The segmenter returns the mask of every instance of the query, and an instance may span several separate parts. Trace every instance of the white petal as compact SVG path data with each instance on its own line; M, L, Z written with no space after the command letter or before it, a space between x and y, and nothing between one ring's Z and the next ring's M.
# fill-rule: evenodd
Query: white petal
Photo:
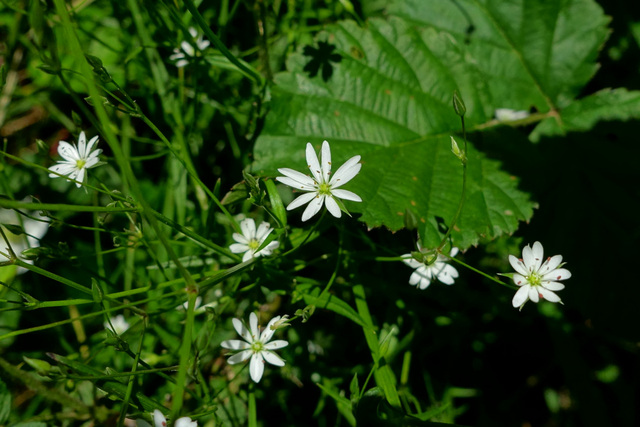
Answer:
M283 182L283 177L277 177L276 180L285 184L291 186L295 188L300 188L300 186L304 186L308 187L315 188L317 182L312 178L300 172L287 168L281 168L277 170L288 178L295 181L296 185L292 185L284 181Z
M329 196L325 196L325 204L327 208L327 209L334 217L339 218L341 217L342 213L337 203L333 198Z
M314 183L313 185L308 185L300 183L300 182L288 177L277 177L276 180L284 184L299 190L306 191L316 191L317 188Z
M229 249L230 249L232 253L243 253L251 250L250 249L247 244L235 243L230 245Z
M362 202L362 199L356 194L350 191L341 189L331 189L331 193L336 197L347 200L358 202Z
M523 262L528 273L530 273L534 271L533 267L535 266L535 258L532 250L530 246L528 244L524 249L523 247L522 256Z
M307 164L309 168L317 183L321 183L324 182L322 176L321 167L314 149L311 143L307 143L306 150L306 156Z
M332 188L337 188L345 184L358 174L363 164L359 163L361 156L354 156L346 162L336 171L331 180L330 184Z
M270 351L264 350L266 351L262 351L262 355L265 360L269 363L273 365L281 367L285 365L285 361L281 358L275 353Z
M553 291L557 291L561 290L565 288L565 285L561 283L553 281L542 281L541 286L548 290Z
M532 271L539 271L540 268L544 260L544 256L543 247L540 242L536 241L533 245L532 252L534 259L535 264L534 265L534 270Z
M253 351L249 349L247 349L235 354L234 354L227 359L227 363L230 364L236 364L241 363L245 361L251 357L253 353Z
M539 301L539 296L538 287L536 286L530 286L529 292L528 295L530 300L536 303Z
M331 153L329 143L325 140L322 145L321 152L321 167L323 179L325 183L329 182L329 179L331 171Z
M272 242L267 245L267 246L257 253L253 254L256 256L268 256L272 254L272 251L279 247L279 242L277 241L272 241Z
M445 284L450 285L454 283L454 279L459 277L457 270L452 266L448 264L444 264L439 270L437 273L437 279L441 282Z
M79 153L77 148L70 144L64 141L60 141L58 147L58 154L66 160L74 162L80 159Z
M546 281L549 280L563 280L567 279L571 277L571 274L569 270L562 268L561 269L557 269L550 272L546 274L541 278Z
M244 341L238 340L226 340L220 343L221 347L232 350L242 350L250 348L251 346L250 344Z
M81 168L77 173L77 175L75 178L72 176L70 176L71 178L76 180L77 181L76 185L79 189L85 180L85 168Z
M295 199L287 206L287 210L289 211L308 203L312 200L317 197L317 193L313 192L314 193L306 193L299 196Z
M519 307L523 305L529 298L529 291L530 287L528 284L523 286L517 291L512 300L512 303L513 307Z
M256 233L256 240L262 243L272 231L268 222L262 222L258 228L257 232Z
M550 257L544 262L539 271L540 274L545 274L552 271L558 267L561 264L562 260L562 256L560 255L556 255L552 257Z
M546 289L542 287L538 287L538 290L541 296L548 301L553 302L559 302L561 301L559 297L553 292L550 290Z
M182 417L178 419L177 419L174 425L174 427L198 427L198 425L196 421L192 421L189 417Z
M518 286L528 285L529 283L527 279L523 276L517 273L514 273L512 278L513 278L514 283Z
M256 340L259 338L260 334L258 324L258 319L257 315L253 312L251 312L249 317L250 329L252 337L252 341Z
M453 247L450 252L449 255L450 257L454 257L458 254L459 250L457 247Z
M264 370L264 365L265 363L263 358L260 353L257 353L252 356L250 364L250 375L253 381L257 383L261 380Z
M100 162L100 159L97 157L90 157L85 161L84 168L87 169L94 167Z
M242 244L248 245L250 239L239 233L233 233L233 235L232 236L235 241Z
M240 222L240 227L242 231L242 233L246 238L250 240L255 238L256 232L255 221L251 218L247 218Z
M268 343L271 338L275 332L276 331L271 329L271 326L279 320L281 319L281 316L276 316L271 319L266 326L262 332L261 337L260 335L260 340L263 344Z
M243 255L242 262L245 262L253 258L254 257L254 253L253 250L249 250Z
M522 275L527 276L529 273L526 268L522 260L519 259L512 255L509 255L509 261L514 270Z
M83 159L87 157L86 155L87 151L86 135L85 135L84 131L81 131L79 135L78 142L78 147L77 152L79 156Z
M55 165L54 165L49 168L50 171L56 172L59 174L63 175L67 175L67 176L76 171L76 167L67 163L59 163ZM59 177L59 175L53 174L49 174L50 178L55 178Z
M93 151L93 149L99 138L98 136L94 136L88 143L87 145L85 158L87 158L93 155L97 150ZM100 152L103 150L99 150Z
M253 339L250 332L243 323L240 319L234 318L233 317L232 322L234 328L239 335L246 341L250 343L254 340Z
M411 254L402 254L403 262L412 268L416 269L422 265L424 265L413 258L411 256ZM404 258L406 257L411 257L411 258Z
M157 427L166 427L167 425L166 419L160 410L156 409L153 414L153 418L154 426Z
M288 346L288 342L284 340L274 340L276 341L269 342L264 345L264 348L268 350L276 350Z
M192 38L197 38L198 36L197 30L193 27L189 27L188 30L188 31Z
M312 217L319 212L323 204L325 196L316 197L309 203L302 216L302 221L306 221Z

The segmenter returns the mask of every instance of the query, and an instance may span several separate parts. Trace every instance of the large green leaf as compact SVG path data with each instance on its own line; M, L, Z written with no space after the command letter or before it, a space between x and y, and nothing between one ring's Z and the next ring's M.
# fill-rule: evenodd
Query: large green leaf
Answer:
M253 171L265 175L278 175L276 168L287 167L307 172L304 156L305 143L310 140L318 150L322 139L330 140L335 167L353 155L362 154L362 172L344 187L362 196L363 203L346 202L348 208L370 227L385 226L396 231L404 226L407 213L412 212L418 220L420 234L426 246L435 246L442 235L438 228L438 218L448 223L455 213L461 192L462 167L450 150L450 135L455 134L461 144L460 121L453 110L451 99L455 89L462 94L467 107L466 124L474 133L503 124L493 118L497 108L538 111L533 120L555 121L560 129L573 130L562 123L562 108L568 107L597 69L595 58L607 34L607 18L592 0L561 1L553 0L474 1L412 0L398 2L390 8L389 20L370 20L364 29L349 21L336 23L318 36L325 58L312 58L297 52L288 59L288 71L276 76L270 111L264 129L255 146ZM462 215L452 234L455 245L464 248L476 243L481 236L490 238L517 230L519 221L531 218L533 205L527 195L517 189L517 179L499 170L501 165L471 147L469 153L467 196ZM323 62L325 68L331 66L333 72L310 76L308 64ZM326 43L333 45L340 58L327 54ZM555 133L542 126L538 135ZM606 117L596 111L595 121ZM478 137L471 133L471 142Z
M301 55L292 56L288 64L290 72L277 75L277 85L272 88L273 101L263 132L256 144L254 172L276 176L278 167L289 167L305 171L304 146L310 140L318 147L324 138L330 141L335 165L356 154L362 155L363 168L360 174L345 187L362 196L363 203L347 203L350 210L362 214L361 219L371 227L386 226L395 231L403 227L407 210L413 212L418 219L422 238L431 247L439 242L436 217L449 221L455 213L461 193L462 168L458 159L451 153L449 135L460 130L460 121L454 112L451 101L453 90L459 90L465 98L470 120L477 123L490 120L494 110L488 104L489 94L474 64L465 60L464 53L453 39L432 29L420 30L399 19L370 21L368 30L360 28L351 22L341 22L321 36L334 42L343 59L334 65L333 76L326 82L320 77L311 78L302 70L309 59ZM476 243L479 235L493 236L516 230L519 220L530 219L533 207L527 196L516 189L516 180L499 170L499 165L471 148L469 155L469 177L465 209L453 235L456 246L467 247Z

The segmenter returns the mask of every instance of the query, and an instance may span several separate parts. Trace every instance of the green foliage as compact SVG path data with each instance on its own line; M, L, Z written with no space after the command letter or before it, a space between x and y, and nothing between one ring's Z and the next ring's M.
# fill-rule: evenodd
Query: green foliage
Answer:
M0 425L127 425L160 409L170 424L187 415L202 425L360 425L624 425L634 414L627 359L638 337L624 309L606 310L638 301L627 289L634 271L610 274L634 253L635 147L640 100L635 74L640 68L639 24L619 11L613 22L593 0L394 0L346 0L181 2L2 1L0 41L6 56L0 69L0 343ZM344 187L362 197L362 203L344 201L340 220L325 211L306 222L287 207L297 194L273 179L283 167L309 172L304 152L307 141L317 149L325 138L331 143L333 167L360 154L363 170ZM513 273L507 257L537 239L544 243L546 256L562 252L575 278L567 283L563 307L542 301L518 312L511 307ZM268 363L259 383L252 382L253 360L229 359L232 340L256 341L235 329L254 312L263 328L276 315L272 338L289 344L267 355ZM76 144L81 131L99 138L100 163L89 170L82 189L63 177L50 177L48 168L61 159L60 140ZM456 265L455 285L449 288L432 276L427 290L413 286L417 272L405 264L411 256L433 274L434 261ZM247 236L252 221L267 237ZM257 258L237 248L244 243L255 253L270 247ZM451 261L446 258L452 245L464 250ZM48 227L46 235L32 230L33 223ZM614 239L619 235L629 236L625 247Z

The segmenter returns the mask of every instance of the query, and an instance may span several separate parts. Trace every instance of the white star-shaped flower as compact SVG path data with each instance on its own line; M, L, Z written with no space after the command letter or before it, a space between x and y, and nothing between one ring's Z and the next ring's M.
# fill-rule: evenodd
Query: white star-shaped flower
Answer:
M236 318L232 319L233 325L238 334L245 340L226 340L221 343L221 347L232 350L240 350L228 358L228 364L235 364L243 362L250 358L250 375L252 380L257 383L261 380L264 370L265 362L281 367L285 365L285 361L281 358L273 351L287 346L288 342L284 340L280 340L270 341L275 331L270 327L280 320L280 316L272 318L265 328L260 332L258 325L258 319L256 313L251 313L249 320L250 329L247 329L241 320Z
M439 253L434 261L432 259L430 263L426 263L430 255L425 254L425 262L421 262L412 257L412 254L405 254L401 257L408 257L402 261L415 270L411 275L409 280L409 284L415 286L417 285L419 289L424 290L430 285L432 280L436 279L441 282L448 285L452 285L454 281L459 275L456 269L447 263L448 258ZM458 252L458 248L451 248L449 256L454 257ZM418 243L419 252L423 252L421 245Z
M271 232L272 230L267 222L262 222L256 230L255 221L251 218L247 218L241 221L240 226L242 234L237 233L233 233L233 238L237 243L231 244L229 248L233 253L244 253L242 261L244 262L254 257L265 256L271 255L273 250L279 247L279 242L275 240L270 243L258 252L256 252Z
M99 156L103 150L99 149L92 150L98 141L98 136L93 137L87 144L85 133L81 132L78 139L78 145L68 143L64 141L60 141L58 147L58 154L64 159L49 168L50 171L67 176L71 179L77 181L76 184L78 188L86 181L86 170L95 167L99 165ZM58 178L60 175L49 173L50 178Z
M554 292L564 289L564 285L558 281L570 278L571 274L567 269L561 268L565 263L562 263L562 255L549 256L543 263L543 247L540 242L535 242L531 248L528 244L522 251L522 259L519 259L512 255L509 255L509 261L516 273L512 274L512 278L515 284L521 287L514 296L512 301L513 307L518 307L522 308L527 301L530 300L536 303L542 298L552 302L563 302Z
M332 215L337 218L341 218L341 208L337 199L343 199L358 202L362 202L361 198L353 192L338 188L348 182L358 174L362 166L359 155L353 157L348 160L331 176L331 153L329 143L325 140L322 145L320 163L311 143L307 143L306 150L306 158L312 177L288 168L281 168L277 170L285 176L275 178L281 183L306 192L295 199L286 207L288 211L309 203L302 216L302 221L306 221L318 213L324 204Z
M190 60L194 58L197 54L197 53L192 44L187 41L183 41L180 46L182 47L174 49L173 54L168 58L171 60L176 62L176 67L181 68L189 64ZM207 48L210 44L209 40L205 40L203 35L199 35L196 29L191 26L188 30L190 34L195 41L197 49L201 52Z

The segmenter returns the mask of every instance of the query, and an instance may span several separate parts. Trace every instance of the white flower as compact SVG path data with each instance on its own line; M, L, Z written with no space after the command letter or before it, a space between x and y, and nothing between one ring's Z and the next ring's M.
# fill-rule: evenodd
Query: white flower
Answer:
M179 68L185 67L191 59L195 57L197 53L192 44L187 41L183 41L181 44L181 48L174 49L173 54L169 58L170 60L177 61L175 65ZM196 46L199 51L202 51L210 45L210 41L204 39L203 35L198 35L197 29L190 27L188 31L193 39L195 39Z
M251 218L247 218L240 222L241 234L237 233L233 233L233 239L237 242L229 246L232 253L244 253L242 261L244 262L254 257L265 256L271 255L273 250L279 247L279 242L274 240L258 252L256 251L270 234L272 230L267 222L262 222L256 231L255 221Z
M401 257L408 257L402 261L415 270L411 275L409 280L409 284L414 286L418 285L419 289L424 290L430 285L432 280L436 279L441 282L448 285L452 285L454 281L459 275L456 269L447 263L448 258L439 253L435 260L429 264L425 262L420 262L412 257L412 254L405 254ZM454 257L458 252L458 248L453 247L449 255L450 257ZM422 253L422 247L418 242L418 248ZM426 258L429 256L425 254Z
M509 261L516 273L511 276L515 284L521 287L514 296L512 301L513 307L518 307L522 308L527 301L530 300L536 303L542 298L552 302L558 302L562 303L561 300L553 291L563 290L565 286L557 281L570 278L571 274L567 269L561 268L564 264L561 255L556 255L552 257L548 257L543 264L543 247L540 242L535 242L532 249L528 244L522 251L522 259L519 259L512 255L509 255Z
M526 118L530 115L528 111L517 111L512 109L504 108L499 108L495 110L495 116L498 121L503 122L520 120Z
M51 166L48 170L63 175L67 175L70 179L75 180L78 188L86 181L86 170L99 165L99 156L103 150L99 149L93 150L94 145L98 142L98 136L93 137L87 144L85 133L81 132L78 139L78 146L70 144L64 141L60 141L58 147L58 153L64 160L60 161L55 165ZM56 178L60 175L49 173L50 178Z
M110 319L111 324L105 320L104 325L105 329L110 329L112 324L114 332L118 335L120 335L126 331L130 326L130 325L122 314L118 315Z
M39 240L44 237L49 227L49 222L45 221L38 221L25 217L21 217L15 211L8 209L0 209L0 226L5 225L10 225L21 226L26 235L18 235L14 234L6 227L2 227L13 251L18 257L24 251L30 248L39 247ZM0 251L8 254L7 242L0 236ZM21 274L29 270L18 266L16 274ZM0 262L5 262L10 259L0 254ZM33 260L25 260L28 264L33 264Z
M346 161L335 173L331 178L331 155L329 143L325 140L322 145L320 163L311 143L307 143L306 150L306 160L313 177L310 177L299 172L288 168L281 168L277 170L285 176L275 178L281 183L306 192L295 199L287 207L288 211L309 203L302 216L302 221L306 221L320 211L324 203L332 215L337 218L341 218L341 210L336 198L359 202L363 201L360 197L352 192L338 188L348 182L358 174L362 166L359 155L353 157Z
M232 319L233 325L235 329L244 341L238 340L227 340L220 343L223 348L240 351L229 357L228 364L237 364L245 361L251 356L250 367L250 375L253 381L257 383L261 380L264 369L265 361L273 365L281 367L285 365L285 361L272 351L288 346L288 342L284 340L277 340L269 342L273 336L275 331L271 329L271 326L280 320L280 316L274 317L263 330L261 334L258 325L258 319L256 313L251 313L249 318L250 330L246 328L242 321L236 318Z
M153 417L154 427L167 427L167 422L165 417L160 410L156 409L153 414L152 419ZM183 417L176 420L173 427L197 427L198 425L196 421L192 421L189 417ZM150 425L145 421L137 418L136 423L136 427L146 427Z

